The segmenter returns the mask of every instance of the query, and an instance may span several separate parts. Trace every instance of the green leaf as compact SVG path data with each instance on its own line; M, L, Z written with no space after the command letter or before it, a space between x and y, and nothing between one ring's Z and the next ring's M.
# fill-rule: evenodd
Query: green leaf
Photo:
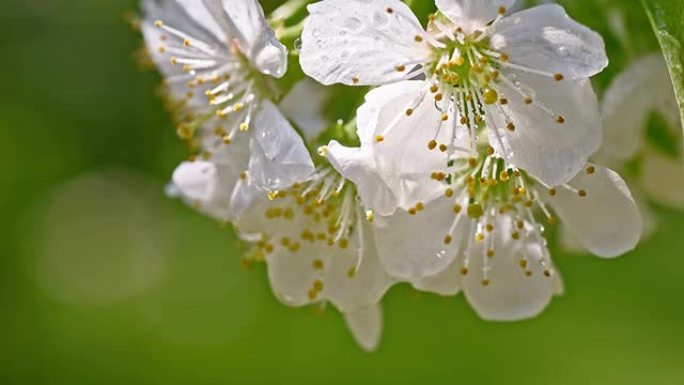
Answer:
M642 2L657 36L669 68L675 90L678 99L683 124L684 122L684 53L682 45L684 44L684 1L680 0L642 0Z

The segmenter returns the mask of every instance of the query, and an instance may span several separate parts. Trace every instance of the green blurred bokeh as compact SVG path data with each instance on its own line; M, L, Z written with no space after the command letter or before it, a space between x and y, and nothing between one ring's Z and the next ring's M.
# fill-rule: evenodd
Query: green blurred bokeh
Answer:
M157 74L138 70L133 57L141 38L122 20L125 12L137 9L136 0L4 0L0 16L3 33L0 42L0 213L0 383L5 384L353 384L461 383L466 384L684 384L684 214L658 208L659 228L651 240L632 253L612 262L553 251L566 283L567 294L534 321L500 324L480 321L461 297L446 299L415 292L405 285L392 289L384 301L386 328L380 351L369 355L356 347L336 310L288 309L271 296L263 265L247 270L240 263L241 247L231 233L163 195L163 187L178 161L186 155L154 90L158 83ZM615 67L597 80L602 88L630 56L618 53L623 47L606 32L606 16L597 5L619 1L568 1L570 14L605 34ZM645 43L635 43L634 54L648 50L652 36L644 17L628 21L641 26Z

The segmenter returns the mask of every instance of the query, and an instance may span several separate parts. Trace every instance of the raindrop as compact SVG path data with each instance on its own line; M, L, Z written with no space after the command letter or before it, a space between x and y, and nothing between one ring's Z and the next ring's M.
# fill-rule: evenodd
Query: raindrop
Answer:
M374 15L373 20L376 26L378 27L382 27L388 24L389 23L389 19L387 15L385 13L381 12L376 12Z
M361 28L362 27L362 23L360 19L353 17L349 17L351 18L347 18L344 22L344 26L348 29L355 31Z

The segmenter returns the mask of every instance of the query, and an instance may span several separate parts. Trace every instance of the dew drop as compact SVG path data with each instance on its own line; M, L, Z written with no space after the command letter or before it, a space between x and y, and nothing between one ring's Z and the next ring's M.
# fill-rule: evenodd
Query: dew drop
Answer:
M373 17L373 21L377 27L382 27L388 24L389 23L389 19L387 15L385 13L381 12L376 12Z
M350 17L344 20L344 27L351 30L355 31L361 28L362 26L362 22L358 18L352 17Z

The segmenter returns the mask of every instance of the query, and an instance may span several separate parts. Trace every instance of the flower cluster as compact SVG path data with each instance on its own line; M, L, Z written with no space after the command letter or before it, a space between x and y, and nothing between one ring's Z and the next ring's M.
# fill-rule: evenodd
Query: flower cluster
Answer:
M144 18L141 25L149 55L162 74L169 103L178 122L178 132L194 153L175 170L168 192L217 220L232 223L239 236L254 247L249 258L266 262L273 293L289 306L330 303L340 310L358 343L368 350L376 348L383 328L379 301L392 284L406 282L419 290L453 296L462 291L479 316L486 320L509 321L538 315L564 289L547 244L548 229L559 223L563 232L592 254L609 259L634 249L642 233L642 216L626 184L617 173L595 161L621 169L613 155L637 151L617 142L621 136L603 129L601 109L590 79L609 65L601 36L570 18L559 5L543 5L515 13L508 12L515 0L435 0L436 10L424 27L407 4L397 0L324 0L316 2L289 0L268 19L257 0L143 0ZM338 83L350 86L371 86L351 123L328 124L317 108L329 85ZM304 79L285 98L281 79L287 72L288 50L277 38L293 27L302 37L295 43L302 71L320 84ZM617 110L646 115L616 96L606 96L605 116ZM308 17L296 26L285 28L281 23L308 4ZM615 119L632 119L618 112Z

